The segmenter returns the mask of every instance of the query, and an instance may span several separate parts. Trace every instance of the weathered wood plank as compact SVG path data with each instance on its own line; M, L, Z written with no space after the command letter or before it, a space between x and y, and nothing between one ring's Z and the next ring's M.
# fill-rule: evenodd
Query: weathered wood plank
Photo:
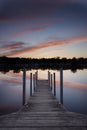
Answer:
M35 130L87 130L87 116L77 113L72 112L68 112L64 107L63 105L59 103L57 99L53 96L49 87L48 81L46 80L39 80L41 81L37 81L37 87L33 96L29 98L29 99L28 103L23 106L18 112L11 114L3 116L0 117L0 130Z

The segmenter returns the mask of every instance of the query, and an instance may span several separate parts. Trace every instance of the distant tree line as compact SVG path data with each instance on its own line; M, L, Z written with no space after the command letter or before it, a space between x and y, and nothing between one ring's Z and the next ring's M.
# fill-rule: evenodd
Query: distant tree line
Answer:
M18 68L22 68L26 67L28 69L60 69L58 68L63 67L65 69L69 69L73 68L71 69L80 68L87 68L87 58L82 58L84 57L77 58L73 57L72 59L65 58L61 58L60 60L60 57L50 58L39 58L41 59L33 58L20 58L16 57L14 58L3 56L4 57L0 57L0 68L3 68L4 66L4 70L6 68L15 68L13 67L20 69Z

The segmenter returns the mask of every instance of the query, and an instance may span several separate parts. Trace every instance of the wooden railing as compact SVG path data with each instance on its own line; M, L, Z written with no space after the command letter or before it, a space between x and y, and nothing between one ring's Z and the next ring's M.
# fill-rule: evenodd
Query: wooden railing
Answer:
M51 90L51 92L52 90L55 97L56 95L56 73L51 74L50 70L49 72L48 70L48 83ZM32 88L33 86L35 92L36 89L38 77L38 71L36 71L35 74L30 73L30 96L32 96ZM23 71L23 106L25 104L26 100L26 68L24 68ZM63 105L63 70L64 69L60 68L60 101Z

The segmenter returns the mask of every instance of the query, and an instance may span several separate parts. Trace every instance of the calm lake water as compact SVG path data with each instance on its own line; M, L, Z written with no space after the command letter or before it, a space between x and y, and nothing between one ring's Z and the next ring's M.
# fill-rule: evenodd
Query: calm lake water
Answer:
M87 69L83 69L85 70L76 70L78 71L74 73L70 70L64 70L63 72L64 78L63 76L64 81L63 94L63 103L66 108L70 111L78 112L87 115ZM14 73L13 71L8 71L10 72L4 73L0 72L0 115L3 114L5 114L16 111L22 106L22 82L23 76L22 78L23 73L22 71L18 73ZM60 73L57 69L57 71L50 70L50 71L53 75L54 71L56 74L56 95L59 101L60 99ZM30 90L30 81L29 79L31 71L27 71L26 88L26 103L29 98ZM48 77L48 70L38 70L38 78L41 79L47 79ZM33 70L32 69L32 73L34 73L37 71Z

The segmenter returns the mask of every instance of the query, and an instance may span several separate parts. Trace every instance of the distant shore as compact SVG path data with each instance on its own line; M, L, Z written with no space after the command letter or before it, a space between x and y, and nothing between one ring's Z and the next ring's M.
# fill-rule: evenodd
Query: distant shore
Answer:
M20 71L21 69L26 68L27 70L36 69L40 69L45 70L45 69L60 70L58 69L63 68L65 70L69 69L73 72L74 72L78 69L87 69L87 58L78 58L78 59L74 57L75 58L70 59L64 58L60 59L59 57L55 58L51 58L47 59L43 58L39 59L23 58L12 58L4 57L0 57L0 71L3 71L8 72L10 70Z

